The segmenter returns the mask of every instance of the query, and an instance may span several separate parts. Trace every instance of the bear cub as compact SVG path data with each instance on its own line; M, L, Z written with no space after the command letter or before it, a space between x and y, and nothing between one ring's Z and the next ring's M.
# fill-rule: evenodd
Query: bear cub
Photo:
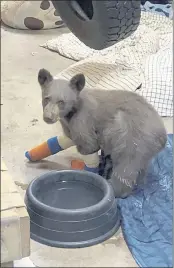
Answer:
M110 156L112 163L112 169L111 176L109 180L114 189L116 197L124 198L131 194L135 185L144 178L149 161L159 152L164 148L167 138L166 131L162 120L153 107L142 97L135 93L127 91L92 89L85 88L85 76L82 74L78 74L71 78L70 81L54 78L46 69L41 69L38 75L38 79L42 92L43 118L46 123L52 124L60 121L64 131L64 134L72 140L76 146L78 151L83 155L91 154L100 150L103 150L105 156Z

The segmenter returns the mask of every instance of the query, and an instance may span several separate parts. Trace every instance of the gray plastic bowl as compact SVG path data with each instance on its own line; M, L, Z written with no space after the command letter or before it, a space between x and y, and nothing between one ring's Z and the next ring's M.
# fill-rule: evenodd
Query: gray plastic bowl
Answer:
M85 247L97 244L111 237L118 229L120 225L120 219L119 212L113 190L109 183L102 177L91 172L75 171L69 170L71 171L55 171L42 175L31 182L26 192L25 201L30 218L30 228L31 238L39 242L50 246L72 248Z

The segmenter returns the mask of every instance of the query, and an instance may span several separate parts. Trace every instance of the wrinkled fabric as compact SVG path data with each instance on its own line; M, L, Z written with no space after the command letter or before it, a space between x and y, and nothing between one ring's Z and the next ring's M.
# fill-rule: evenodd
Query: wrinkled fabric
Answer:
M146 185L138 187L133 195L125 199L119 199L119 206L122 217L122 229L125 240L134 258L140 267L173 267L172 256L172 219L173 197L173 135L168 135L168 140L165 149L158 154L151 162L148 169ZM103 153L102 155L100 169L101 176L104 169L103 168L105 163Z
M86 80L86 86L93 89L98 88L105 90L128 90L136 93L144 97L156 109L160 116L173 116L173 85L172 81L173 75L173 61L173 24L172 20L165 16L162 16L157 13L141 11L141 15L140 24L135 32L125 39L119 42L114 45L99 51L89 48L70 32L59 36L55 39L49 40L41 46L50 50L58 52L62 56L78 61L56 75L57 78L69 80L74 75L78 73L84 73Z

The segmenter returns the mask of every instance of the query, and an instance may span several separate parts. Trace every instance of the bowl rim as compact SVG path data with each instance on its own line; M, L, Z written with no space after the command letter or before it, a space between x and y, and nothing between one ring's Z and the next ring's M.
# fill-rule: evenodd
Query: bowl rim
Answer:
M59 171L50 171L41 175L36 177L29 185L27 189L27 196L29 195L30 202L40 210L44 210L45 212L52 213L60 213L63 215L72 215L79 214L94 213L101 210L101 208L106 207L113 202L113 199L115 199L114 193L112 187L107 181L107 180L102 177L99 175L88 171L70 170L63 170ZM46 177L52 174L60 174L62 173L71 173L83 175L87 175L94 178L102 184L104 188L104 195L103 197L98 203L88 207L77 209L66 209L53 207L48 205L41 202L33 195L32 191L32 187L38 180L42 180Z

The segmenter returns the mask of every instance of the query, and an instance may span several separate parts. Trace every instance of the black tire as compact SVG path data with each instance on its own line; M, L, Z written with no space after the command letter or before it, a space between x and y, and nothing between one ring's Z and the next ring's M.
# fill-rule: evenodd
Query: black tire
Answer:
M55 8L59 13L61 17L72 32L78 38L86 45L97 50L100 50L110 46L124 39L134 32L137 28L139 24L141 11L140 8L140 0L129 0L125 1L121 0L95 1L91 0L78 0L74 1L68 0L62 1L52 1Z

